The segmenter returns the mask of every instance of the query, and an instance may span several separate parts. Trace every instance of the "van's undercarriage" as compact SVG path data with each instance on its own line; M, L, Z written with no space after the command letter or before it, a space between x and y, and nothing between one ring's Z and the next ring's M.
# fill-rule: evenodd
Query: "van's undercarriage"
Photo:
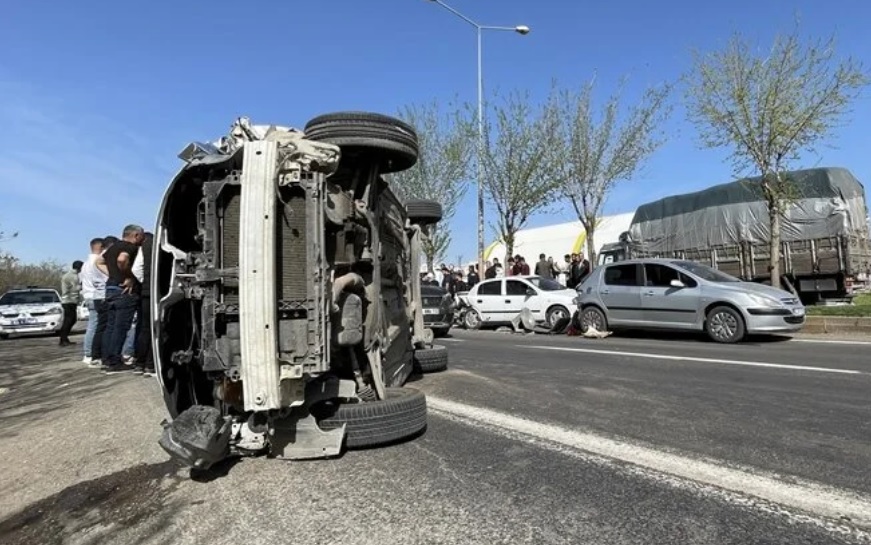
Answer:
M205 468L233 453L260 454L292 459L338 455L342 448L387 443L422 432L426 424L426 401L421 393L401 387L412 371L415 350L427 350L433 336L422 325L419 286L419 245L428 225L441 219L438 205L412 218L381 176L385 173L411 167L416 159L416 136L410 126L378 114L345 113L323 116L308 123L305 134L290 129L251 126L244 118L237 121L230 136L215 144L191 144L181 155L187 162L166 191L158 219L152 277L154 350L158 374L172 422L166 424L160 444L174 457L193 467Z

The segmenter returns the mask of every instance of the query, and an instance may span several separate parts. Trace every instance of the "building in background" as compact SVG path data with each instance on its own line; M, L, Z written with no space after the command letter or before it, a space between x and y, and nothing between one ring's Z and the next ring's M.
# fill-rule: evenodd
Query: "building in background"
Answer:
M513 253L523 255L532 266L542 253L556 261L562 261L564 255L574 253L587 253L586 242L586 232L580 221L576 221L521 230L517 233ZM602 217L594 235L597 253L606 244L618 242L620 235L629 230L634 214L633 212ZM485 250L485 260L497 258L504 263L506 258L506 249L503 243L499 240L491 243Z

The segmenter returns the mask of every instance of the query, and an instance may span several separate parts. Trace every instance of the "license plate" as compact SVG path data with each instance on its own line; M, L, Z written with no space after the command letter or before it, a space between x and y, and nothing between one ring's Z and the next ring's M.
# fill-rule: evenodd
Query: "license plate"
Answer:
M803 316L805 313L805 309L803 308L797 308L793 309L793 314L796 316Z
M32 325L37 323L37 320L34 318L19 318L17 321L18 325Z
M423 308L423 314L426 315L436 315L440 313L440 310L438 309L425 308L424 310Z

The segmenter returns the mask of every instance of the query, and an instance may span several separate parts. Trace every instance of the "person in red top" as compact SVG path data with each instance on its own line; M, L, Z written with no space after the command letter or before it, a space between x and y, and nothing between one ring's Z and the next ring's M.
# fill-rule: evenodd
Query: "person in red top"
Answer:
M517 270L516 274L521 275L530 275L530 267L526 262L523 256L519 255L515 257L515 266Z

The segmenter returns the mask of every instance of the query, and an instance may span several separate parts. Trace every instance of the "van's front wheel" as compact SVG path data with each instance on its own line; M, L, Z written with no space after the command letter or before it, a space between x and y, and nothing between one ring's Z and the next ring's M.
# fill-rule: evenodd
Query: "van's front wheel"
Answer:
M422 392L409 388L386 388L386 399L374 401L353 403L340 403L326 402L312 408L312 413L318 421L318 425L325 430L338 428L345 424L345 444L347 448L363 448L387 444L415 436L426 428L426 418L427 410L425 397Z

